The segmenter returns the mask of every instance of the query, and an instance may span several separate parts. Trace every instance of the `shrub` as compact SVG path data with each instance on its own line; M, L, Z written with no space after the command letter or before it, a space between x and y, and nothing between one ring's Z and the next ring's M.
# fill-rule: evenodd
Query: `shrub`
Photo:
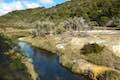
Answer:
M56 26L56 31L54 31L58 34L62 34L61 33L65 32L65 28L64 27L63 28L64 24L62 21L58 26L57 28Z
M91 43L93 44L87 43L89 44L84 45L82 49L81 50L82 55L83 54L95 53L99 53L104 50L102 49L105 48L101 46L96 43Z
M117 18L113 20L113 23L118 26L119 24L120 26L120 18Z
M83 30L90 29L90 25L89 27L88 25L82 17L75 17L71 19L69 19L64 21L64 25L63 26L66 30L71 31L71 30L78 31Z
M101 16L100 19L100 24L105 25L106 25L106 24L110 19L110 18L105 16Z
M54 33L53 32L55 24L53 22L47 21L39 21L41 22L36 22L34 23L35 25L33 32L32 32L35 37L35 35L38 36L44 36L46 34Z

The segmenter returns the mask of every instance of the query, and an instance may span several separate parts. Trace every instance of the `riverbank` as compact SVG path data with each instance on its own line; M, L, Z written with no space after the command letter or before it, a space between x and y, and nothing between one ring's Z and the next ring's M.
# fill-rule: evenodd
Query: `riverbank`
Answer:
M99 37L92 36L82 37L70 37L56 36L47 36L45 37L34 37L36 38L29 37L25 37L24 40L30 43L34 46L40 48L54 53L59 52L60 62L62 65L68 68L72 71L76 73L84 75L88 75L89 79L99 80L98 77L100 78L102 78L98 76L105 76L103 80L110 80L108 79L115 80L119 80L120 78L116 75L119 75L120 67L119 60L120 60L119 56L117 56L110 50L106 47L104 49L101 53L97 54L86 54L88 55L81 54L81 47L82 49L84 45L88 43L97 43L101 45L99 46L103 46L103 42L102 45L100 42L104 41L98 38L101 38ZM110 75L110 74L111 72L111 75L110 77L108 76L106 77L105 75ZM100 34L96 36L100 36L103 37ZM108 73L106 72L110 72L110 73ZM116 72L117 71L119 72ZM117 79L114 79L115 78Z
M31 77L31 80L37 80L38 76L37 72L36 72L32 63L32 60L22 55L21 54L21 53L16 52L12 50L8 53L5 54L11 57L9 58L15 59L19 59L22 64L24 64L24 65L26 68L27 73L29 73Z
M23 56L19 53L17 44L15 40L10 38L11 37L6 36L4 33L0 33L0 80L36 80L34 76L34 71L31 70L33 67L32 63L29 62L28 59ZM29 67L28 65L29 63Z

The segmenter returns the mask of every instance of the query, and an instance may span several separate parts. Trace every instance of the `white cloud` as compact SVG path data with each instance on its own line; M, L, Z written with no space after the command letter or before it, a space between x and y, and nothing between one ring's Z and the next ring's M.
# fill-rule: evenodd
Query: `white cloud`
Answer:
M0 1L0 15L3 15L14 10L21 10L27 8L35 8L41 6L37 3L30 3L26 1L17 1L13 0L15 1L8 3L6 3L1 0Z
M54 3L54 1L52 0L39 0L41 3L50 4Z
M31 3L27 3L25 4L27 8L36 8L41 6L37 3L33 3L29 4Z
M7 11L5 11L2 9L0 9L0 15L3 15L7 13Z
M13 0L12 2L6 3L5 4L4 0L0 0L0 15L3 15L14 10L20 10L28 8L34 8L42 6L40 5L47 7L48 7L54 4L55 3L54 0L35 0L38 2L31 2L28 0Z
M21 2L19 1L13 1L15 2L8 3L0 2L0 10L1 8L0 12L0 16L2 13L2 15L14 10L20 10L25 8L23 7Z

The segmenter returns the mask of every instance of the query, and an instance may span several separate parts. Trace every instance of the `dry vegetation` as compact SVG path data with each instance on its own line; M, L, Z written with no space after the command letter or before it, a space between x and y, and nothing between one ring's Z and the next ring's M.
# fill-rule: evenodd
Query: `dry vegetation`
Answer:
M57 52L59 52L60 60L61 64L70 69L74 72L77 73L82 74L86 74L91 75L91 73L93 77L91 77L98 80L100 80L96 77L100 75L99 79L100 78L101 80L101 75L103 75L105 76L105 74L102 73L107 72L106 75L112 75L115 77L117 77L116 73L117 74L119 74L120 66L118 60L119 62L120 58L117 56L111 51L107 48L102 46L102 47L100 46L96 43L95 45L89 44L91 46L87 46L87 43L85 47L82 47L88 42L93 42L91 41L87 41L90 40L88 37L80 37L77 39L81 41L72 40L72 37L68 38L69 37L65 38L58 36L60 37L51 36L47 36L45 37L34 37L36 38L29 37L25 37L24 40L31 43L32 45L42 49L47 50L54 53ZM109 79L112 78L112 80L119 80L119 78L115 79L113 79L111 76L110 78L107 76L108 77L103 77L105 78L102 80L107 80ZM85 54L83 53L81 53L81 48L84 48ZM109 71L114 71L114 73L113 74L111 73L109 74ZM85 71L90 71L89 73ZM94 42L93 36L92 39ZM113 70L116 69L116 71ZM74 36L73 39L75 38ZM84 68L83 66L84 64ZM90 76L89 78L91 78ZM89 49L90 48L92 49ZM117 71L119 72L116 72Z
M5 34L12 33L8 35L11 35L17 37L23 37L23 40L28 42L32 44L34 46L38 48L43 49L49 51L53 53L58 53L58 54L60 58L60 63L66 67L70 69L74 72L86 76L87 73L88 80L91 79L99 80L100 79L104 76L104 79L102 80L106 80L110 78L104 75L112 75L115 77L119 74L120 68L119 62L120 58L107 48L105 47L106 45L101 44L101 43L103 39L101 39L103 35L107 33L103 31L103 33L101 32L96 32L98 31L91 33L87 28L83 26L85 24L84 21L82 22L81 18L76 19L75 17L75 19L59 24L59 26L62 26L62 29L55 30L54 25L50 25L54 28L51 29L48 23L43 22L39 22L43 24L39 24L34 26L38 28L27 30L25 30L26 33L24 33L23 34L24 30L19 29L15 30L11 29L10 33L8 29ZM18 32L21 34L14 35L13 32ZM109 73L109 71L114 71L114 73ZM112 80L119 80L119 78L115 79ZM29 36L29 37L26 35L24 35L27 33ZM116 34L119 34L119 30L118 33ZM107 40L106 40L106 41L110 42ZM61 30L63 31L58 31ZM29 33L31 32L32 34ZM100 76L103 75L102 77ZM110 33L109 35L111 35ZM114 35L116 35L115 33ZM23 36L27 36L25 37ZM47 28L44 28L45 27ZM34 31L36 32L33 32ZM56 32L57 31L59 32Z
M0 45L1 43L0 48L0 79L3 80L33 80L29 72L28 71L28 67L23 63L21 62L24 60L26 59L22 57L24 56L22 56L17 52L14 50L12 49L16 46L17 46L14 41L13 39L13 41L9 38L5 36L1 33L0 34ZM30 64L27 60L23 62L28 62L30 65L31 63Z

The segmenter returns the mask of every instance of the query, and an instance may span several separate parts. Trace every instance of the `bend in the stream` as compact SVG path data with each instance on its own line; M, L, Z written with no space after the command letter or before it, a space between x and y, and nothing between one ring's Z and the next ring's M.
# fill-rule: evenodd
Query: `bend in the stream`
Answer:
M84 80L82 79L81 78L81 77L74 74L72 72L60 65L59 61L59 57L56 55L50 55L48 54L44 51L32 48L30 45L25 42L20 41L19 44L20 47L22 52L23 52L24 55L32 59L35 70L37 70L38 74L39 74L40 80Z

